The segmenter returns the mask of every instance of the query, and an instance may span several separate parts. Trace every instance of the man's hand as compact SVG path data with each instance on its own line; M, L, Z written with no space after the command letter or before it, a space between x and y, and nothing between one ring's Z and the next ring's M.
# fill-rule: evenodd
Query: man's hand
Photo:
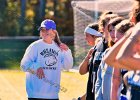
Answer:
M36 74L39 79L45 78L45 75L43 69L41 67L37 69L37 73Z

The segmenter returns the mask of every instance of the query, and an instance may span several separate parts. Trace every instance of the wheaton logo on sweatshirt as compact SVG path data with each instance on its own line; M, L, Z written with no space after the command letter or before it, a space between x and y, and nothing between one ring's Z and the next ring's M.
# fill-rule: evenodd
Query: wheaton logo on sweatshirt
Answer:
M55 51L55 50L50 48L48 49L49 48L45 49L40 53L44 58L45 60L46 58L45 64L48 66L52 66L56 64L57 63L57 59L58 53L60 50L59 51Z

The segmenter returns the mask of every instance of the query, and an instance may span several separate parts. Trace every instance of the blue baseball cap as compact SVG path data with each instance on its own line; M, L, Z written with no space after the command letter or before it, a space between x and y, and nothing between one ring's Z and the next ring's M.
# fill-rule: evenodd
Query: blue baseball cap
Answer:
M56 30L56 24L53 20L49 19L45 19L47 20L42 21L41 26L37 29L40 30L42 28L46 28L46 30L51 30L49 29Z

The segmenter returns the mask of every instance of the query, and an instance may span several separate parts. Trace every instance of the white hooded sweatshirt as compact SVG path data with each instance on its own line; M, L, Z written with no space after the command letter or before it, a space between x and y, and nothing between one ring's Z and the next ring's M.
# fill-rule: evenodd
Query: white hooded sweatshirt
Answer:
M61 88L60 85L61 70L62 68L67 70L73 67L73 59L70 48L66 51L62 51L54 41L50 44L45 43L42 39L39 40L34 42L27 48L23 58L21 62L21 69L26 72L26 89L28 96L28 98L36 98L53 99L58 99L59 97L58 98L59 89ZM41 79L38 78L35 73L39 67L42 67L45 75L45 78Z

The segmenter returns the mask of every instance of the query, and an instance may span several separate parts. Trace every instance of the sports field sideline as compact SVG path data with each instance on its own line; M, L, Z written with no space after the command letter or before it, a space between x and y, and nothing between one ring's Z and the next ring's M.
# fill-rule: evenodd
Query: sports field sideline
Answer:
M21 70L0 70L0 100L27 100L26 96L25 83L25 73L20 71ZM62 72L61 85L63 87L67 89L67 91L66 92L60 91L60 100L76 100L73 98L77 98L77 97L82 95L84 94L86 90L87 74L83 76L78 73L72 72Z

